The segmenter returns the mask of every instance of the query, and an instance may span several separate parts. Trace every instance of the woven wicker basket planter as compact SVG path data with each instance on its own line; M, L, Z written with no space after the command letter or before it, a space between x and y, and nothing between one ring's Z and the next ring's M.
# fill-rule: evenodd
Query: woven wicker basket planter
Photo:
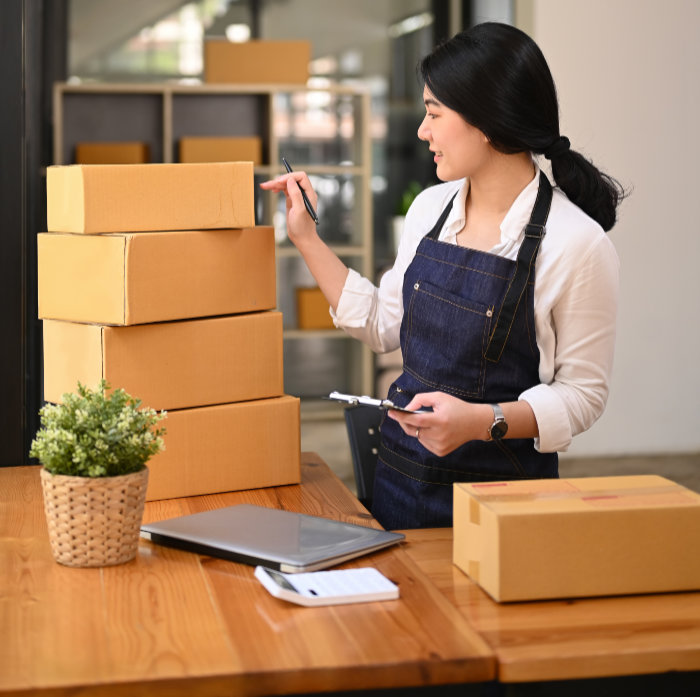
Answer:
M55 475L42 468L41 475L45 511L52 553L56 561L67 566L84 567L98 567L124 563L134 558L137 552L148 479L148 470L145 466L141 471L126 475L97 478Z

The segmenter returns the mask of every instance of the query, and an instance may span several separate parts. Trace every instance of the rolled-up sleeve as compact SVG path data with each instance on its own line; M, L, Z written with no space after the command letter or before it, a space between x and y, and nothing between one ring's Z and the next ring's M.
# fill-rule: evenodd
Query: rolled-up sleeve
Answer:
M331 308L331 314L337 327L346 328L365 328L368 318L376 301L376 287L367 279L354 270L350 269L335 313Z
M331 309L331 315L336 326L341 328L349 335L364 342L375 352L382 353L392 351L399 347L399 341L402 307L400 292L401 278L396 269L391 269L381 280L378 288L368 280L352 269L349 273L335 313Z
M538 332L538 343L541 339L541 383L522 393L520 399L527 401L533 410L538 423L539 437L534 444L541 452L567 451L573 437L591 427L603 412L607 401L613 364L619 285L619 262L615 249L606 235L601 234L565 277L549 313L544 316L540 314L539 321L549 326Z

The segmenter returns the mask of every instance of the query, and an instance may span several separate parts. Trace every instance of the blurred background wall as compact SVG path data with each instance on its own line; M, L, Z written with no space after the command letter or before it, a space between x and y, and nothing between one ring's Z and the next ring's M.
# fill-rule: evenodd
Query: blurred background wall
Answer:
M536 39L549 61L559 92L563 131L574 146L622 182L632 193L623 204L618 225L610 233L621 259L621 294L616 360L609 405L598 424L575 440L571 452L578 455L645 454L700 451L700 275L696 269L700 254L700 225L697 214L700 150L697 128L700 121L699 39L700 4L691 0L613 0L517 0L515 20Z
M575 146L632 191L611 234L622 261L622 283L616 363L608 409L598 424L575 441L570 453L581 456L700 452L699 277L695 267L700 251L700 237L695 207L700 149L695 131L700 109L700 86L698 82L700 5L696 0L462 0L230 0L4 0L0 5L0 94L6 107L0 115L0 203L5 217L0 242L0 390L0 465L21 464L36 426L36 412L41 401L40 326L36 319L35 235L45 227L43 173L51 161L51 86L55 80L133 82L201 79L201 41L247 27L251 36L263 38L307 38L313 43L313 78L361 85L372 94L374 238L378 274L392 259L390 222L404 190L415 180L424 186L434 182L432 163L414 135L422 117L421 90L414 73L418 60L436 42L473 23L490 19L513 22L531 34L545 52L559 89L563 130Z

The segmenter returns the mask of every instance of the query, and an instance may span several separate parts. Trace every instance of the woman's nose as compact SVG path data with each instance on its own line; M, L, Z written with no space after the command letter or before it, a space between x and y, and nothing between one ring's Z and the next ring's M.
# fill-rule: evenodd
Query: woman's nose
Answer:
M427 125L427 118L428 117L424 118L419 126L417 133L419 139L425 141L429 141L429 129Z

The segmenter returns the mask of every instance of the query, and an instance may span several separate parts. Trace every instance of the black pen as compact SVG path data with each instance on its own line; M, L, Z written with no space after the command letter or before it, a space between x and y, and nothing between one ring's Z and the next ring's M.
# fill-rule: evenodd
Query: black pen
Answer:
M318 217L305 192L301 186L299 186L306 209L313 221L318 225L319 221ZM283 156L282 160L285 167L288 173L292 173L293 171L287 160Z

